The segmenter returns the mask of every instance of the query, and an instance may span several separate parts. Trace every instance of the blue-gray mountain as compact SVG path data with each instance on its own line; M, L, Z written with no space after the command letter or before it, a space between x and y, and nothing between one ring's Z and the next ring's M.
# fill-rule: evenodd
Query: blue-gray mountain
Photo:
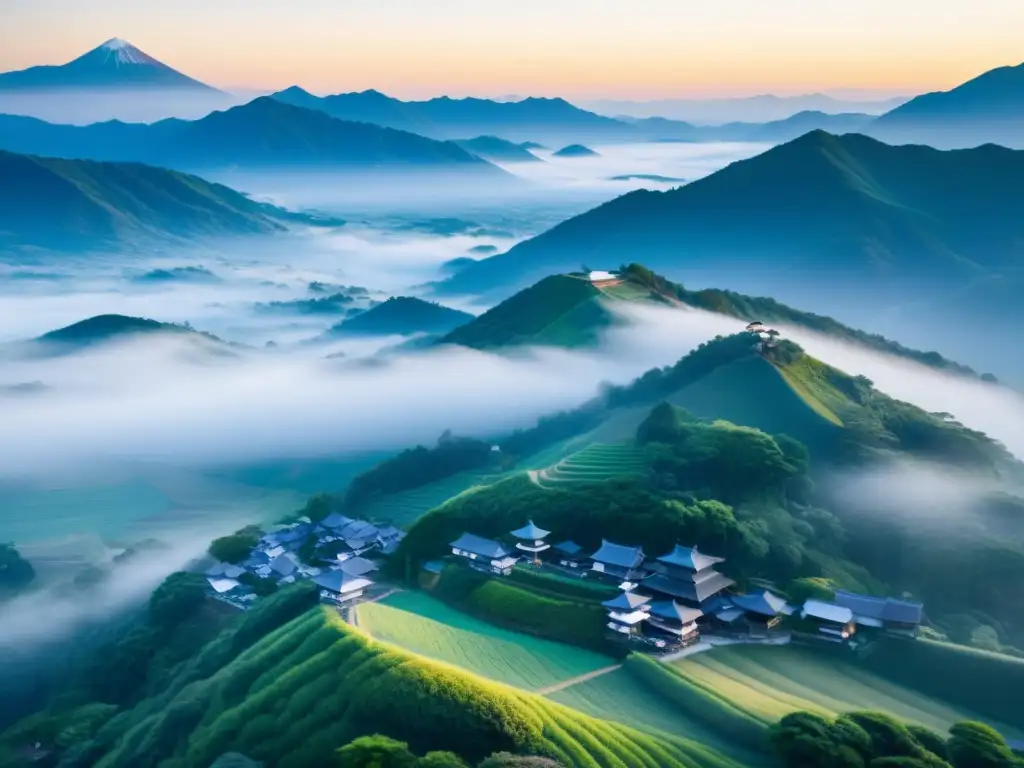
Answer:
M509 250L468 267L441 285L441 290L456 293L489 292L500 298L552 272L569 271L584 263L595 269L611 269L640 257L654 269L691 286L721 285L755 295L771 295L879 332L894 321L913 344L932 346L985 368L1008 369L1005 351L1018 342L1012 322L1024 284L1024 153L995 146L949 152L918 146L893 147L857 134L839 136L816 131L670 192L635 191L569 220ZM988 344L978 345L976 333L984 331Z
M264 96L244 105L213 113L194 121L170 119L151 124L133 124L114 121L85 126L55 125L32 118L0 114L0 147L10 151L68 158L82 158L109 161L137 161L186 170L228 168L392 168L397 169L420 168L464 171L501 180L513 177L455 144L370 124L337 120L322 112L298 107Z

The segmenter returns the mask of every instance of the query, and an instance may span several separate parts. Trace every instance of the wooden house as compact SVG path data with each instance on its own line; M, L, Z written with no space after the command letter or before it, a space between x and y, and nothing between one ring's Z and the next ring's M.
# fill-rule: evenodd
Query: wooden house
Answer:
M835 604L850 609L853 614L853 621L859 627L878 629L890 634L912 637L916 637L918 629L923 620L923 605L917 602L875 597L837 590L834 599Z
M805 602L800 614L801 618L814 628L816 635L821 639L836 643L844 643L856 633L856 625L853 618L853 612L848 608L829 602L810 599Z
M451 542L452 554L467 560L470 566L476 569L501 575L509 575L518 559L506 546L496 541L473 535L465 532L460 538L455 541Z
M592 571L616 580L630 582L637 581L645 576L647 572L642 568L645 557L642 548L625 546L602 540L602 545L590 558L590 566Z
M648 619L650 607L650 597L628 591L621 593L613 599L603 602L602 606L607 609L607 627L617 639L631 639L640 635L643 622Z

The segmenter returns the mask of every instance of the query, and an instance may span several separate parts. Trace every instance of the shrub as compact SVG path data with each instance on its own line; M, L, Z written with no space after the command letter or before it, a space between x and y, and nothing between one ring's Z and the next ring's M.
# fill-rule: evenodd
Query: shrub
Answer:
M247 559L259 542L261 531L257 526L248 526L230 535L213 540L209 548L209 554L220 561L237 564Z
M360 737L338 750L337 765L341 768L413 768L417 762L415 756L409 749L406 743L379 734L375 735Z

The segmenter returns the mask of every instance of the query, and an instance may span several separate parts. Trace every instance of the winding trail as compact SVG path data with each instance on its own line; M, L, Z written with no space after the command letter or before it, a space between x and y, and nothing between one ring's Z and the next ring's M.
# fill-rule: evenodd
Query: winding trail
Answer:
M553 685L538 689L533 692L539 695L546 695L557 692L578 684L583 683L600 676L604 675L622 668L622 663L592 671L579 676L562 681Z

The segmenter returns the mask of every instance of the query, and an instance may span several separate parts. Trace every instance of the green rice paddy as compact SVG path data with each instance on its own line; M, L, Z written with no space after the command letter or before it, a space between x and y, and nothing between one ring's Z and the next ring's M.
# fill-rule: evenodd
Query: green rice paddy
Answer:
M767 646L748 645L721 647L685 658L672 664L686 681L722 697L742 711L763 722L770 723L793 711L806 710L831 715L854 710L881 710L905 721L924 725L942 733L957 721L966 719L986 721L1009 738L1018 738L1015 729L893 682L834 655L796 646Z
M600 654L498 628L462 613L422 593L401 591L379 602L360 605L356 610L358 627L377 640L390 643L431 659L450 663L486 678L528 690L540 690L614 664L614 660Z

